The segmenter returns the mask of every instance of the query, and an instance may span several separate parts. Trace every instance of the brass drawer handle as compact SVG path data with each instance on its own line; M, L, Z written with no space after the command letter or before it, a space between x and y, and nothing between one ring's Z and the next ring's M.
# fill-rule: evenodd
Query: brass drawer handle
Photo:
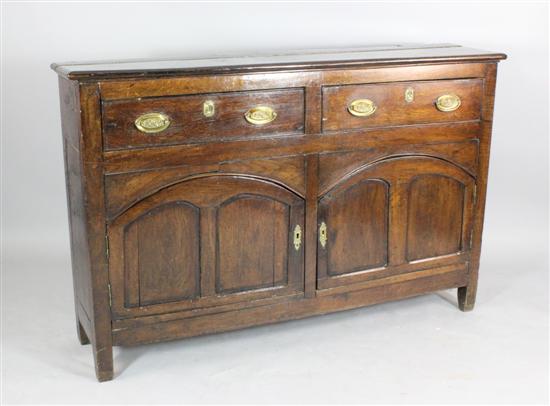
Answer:
M355 116L360 117L364 117L372 115L376 111L377 107L375 103L371 100L367 99L357 99L352 102L348 105L348 109L349 113Z
M269 123L275 120L278 114L270 107L266 106L257 106L252 108L245 113L245 117L246 121L252 124L257 125L264 125Z
M319 241L322 247L325 248L328 239L327 232L327 226L325 222L322 222L319 228Z
M135 121L135 125L138 130L145 133L158 133L163 131L170 126L171 122L168 116L164 114L160 113L147 113L138 117Z
M456 110L460 107L461 103L461 99L457 95L451 94L446 94L438 97L435 104L437 109L443 112L451 112Z
M300 225L296 225L294 229L294 235L293 242L295 250L297 251L300 249L302 240L302 230Z

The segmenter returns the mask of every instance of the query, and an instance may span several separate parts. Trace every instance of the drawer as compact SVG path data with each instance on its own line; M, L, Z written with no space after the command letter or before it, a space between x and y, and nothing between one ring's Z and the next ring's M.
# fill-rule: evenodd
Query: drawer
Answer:
M238 138L300 134L304 132L304 89L288 89L263 91L222 93L150 98L103 102L103 126L104 148L108 150L222 140Z
M482 79L468 79L466 80L446 80L386 83L359 85L328 86L323 88L323 131L330 131L374 127L475 120L480 118L482 90Z

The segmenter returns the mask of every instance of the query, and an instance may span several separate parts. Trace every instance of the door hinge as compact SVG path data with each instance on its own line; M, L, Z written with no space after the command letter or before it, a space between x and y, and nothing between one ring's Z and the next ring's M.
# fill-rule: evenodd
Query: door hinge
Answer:
M112 305L112 294L111 285L109 282L108 287L109 302L109 306L111 309Z

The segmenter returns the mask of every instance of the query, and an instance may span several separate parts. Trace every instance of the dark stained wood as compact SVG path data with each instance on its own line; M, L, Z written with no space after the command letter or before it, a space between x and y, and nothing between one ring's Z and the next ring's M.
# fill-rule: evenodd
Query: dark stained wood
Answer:
M360 291L363 295L371 288L385 286L434 276L438 278L449 272L458 272L458 278L463 281L467 279L467 266L462 262L453 262L446 261L432 267L417 268L415 272L400 274L353 284L340 286L329 289L316 291L316 297L332 296L336 294L343 294L351 292ZM242 309L242 305L238 303L218 308L204 308L197 311L191 311L162 314L129 319L113 320L113 330L145 326L158 323L197 317L197 315L210 315L222 312ZM270 306L279 304L284 302L279 298L271 298L258 301L258 306ZM285 301L291 301L295 304L305 301L301 296L285 297ZM351 303L346 298L341 295L342 303ZM316 307L317 300L314 300L307 306ZM365 299L369 299L368 294Z
M408 82L346 86L333 86L325 87L323 91L323 131L335 131L346 129L372 127L459 121L478 120L480 115L482 80L478 79L468 80L448 80ZM372 115L364 117L355 117L348 111L348 107L353 101L359 99L368 99L375 103L376 110ZM438 97L447 94L457 95L461 100L461 105L457 110L450 112L442 112L437 109L435 103ZM405 99L405 93L406 89L414 89L414 100L408 103Z
M95 361L97 380L103 381L112 379L113 374L111 321L109 303L109 288L106 258L103 187L102 172L100 109L99 93L97 84L82 85L60 78L60 95L61 103L63 140L65 151L65 167L70 225L72 262L78 337L81 343L91 342Z
M292 239L295 226L304 227L304 200L281 186L255 178L231 175L208 174L204 176L183 181L156 192L120 215L109 226L109 268L113 296L112 311L114 317L132 317L161 312L213 306L236 301L241 302L275 295L293 294L303 289L303 244L296 250ZM141 306L126 306L121 299L128 296L128 291L136 288L135 284L128 285L126 257L137 255L139 266L138 288ZM126 239L134 224L138 224L140 231L138 235L139 252L126 252ZM207 254L201 253L203 246Z
M465 196L465 186L455 179L437 174L420 176L414 179L409 186L407 228L407 248L406 257L409 262L417 260L441 256L458 252L462 250L462 231ZM471 196L470 206L473 202Z
M91 334L91 328L85 329L82 324L90 325L90 315L93 304L92 297L92 286L88 281L90 277L90 266L86 256L85 214L83 201L84 197L83 187L79 131L80 131L80 116L78 111L79 101L79 88L77 83L59 77L59 86L61 113L63 117L62 126L62 137L64 149L64 158L69 226L71 245L71 253L77 334L79 341L83 344L89 342L86 330Z
M432 269L424 273L399 275L400 279L389 279L379 283L374 283L372 288L342 292L338 292L328 295L320 295L314 299L296 299L285 302L205 315L199 318L178 319L176 314L171 320L158 321L148 324L143 323L134 327L119 328L115 327L113 334L115 345L134 345L163 340L169 340L234 330L258 325L267 324L350 309L397 299L401 299L439 290L454 288L466 282L466 275L465 264L455 266ZM290 313L289 306L293 309Z
M186 165L199 165L211 163L249 159L272 158L300 154L318 154L341 151L354 151L363 149L396 147L407 148L408 144L417 145L427 145L474 140L482 126L480 122L464 122L460 123L433 125L403 126L358 130L339 133L284 137L276 137L272 139L258 139L253 142L243 141L213 142L199 145L163 147L135 150L107 151L104 155L106 173L117 173L141 170L165 168ZM415 149L409 149L410 154Z
M446 161L431 157L411 156L384 159L361 167L321 196L319 200L319 223L325 222L327 226L328 241L324 248L319 242L318 288L323 289L367 279L386 276L393 273L410 272L409 267L402 265L422 259L425 263L445 255L468 251L474 200L474 178L461 168Z
M303 156L291 156L278 158L224 162L206 165L190 165L151 171L133 172L109 175L105 176L106 202L108 217L113 218L132 205L161 189L189 178L206 174L221 173L219 174L243 173L276 182L291 190L301 196L305 196L305 165Z
M244 195L224 203L217 212L217 258L216 293L220 294L255 289L269 288L286 285L287 274L289 241L292 229L288 227L290 222L288 206L278 201L252 195Z
M389 186L385 181L376 179L367 179L356 183L344 189L339 188L328 193L319 200L319 222L324 221L327 227L328 241L324 247L319 243L319 278L352 273L385 266L388 259L388 228Z
M153 98L103 102L103 131L106 150L200 142L220 139L298 134L304 132L304 94L302 89L285 90L205 94L189 96ZM169 127L162 132L150 134L139 131L135 125L135 121L142 114L159 112L168 116L171 122ZM251 124L245 120L245 113L250 109L257 106L268 106L278 114L274 121L261 125ZM215 112L212 117L205 117L203 113L203 104L206 100L214 103Z
M126 260L134 258L136 264L130 268L125 268L125 273L134 274L133 279L137 279L138 284L137 295L139 299L139 306L192 299L199 296L200 290L200 278L199 255L200 249L199 234L199 208L181 201L162 205L151 210L132 222L126 229L126 234L130 234L136 228L136 235L133 249L124 255Z
M223 331L332 312L457 287L459 309L472 310L476 295L488 167L497 61L506 56L447 45L381 48L262 59L207 61L187 61L55 66L60 76L60 90L77 332L81 344L91 342L99 381L113 378L112 346L140 344ZM143 134L133 126L138 115L153 111L168 114L173 122L163 134ZM269 105L279 113L275 122L256 127L243 120L245 111L256 105ZM347 105L355 98L374 99L378 110L371 117L357 118L348 114ZM453 113L442 113L434 107L436 97L449 92L460 96L463 104ZM203 115L202 102L213 99L217 113L209 119ZM324 248L319 242L319 225L326 222L329 237ZM413 103L404 101L404 90L412 86L416 94Z
M293 72L282 72L211 75L200 75L177 77L160 77L153 79L127 80L107 80L99 82L102 100L117 100L150 97L200 94L204 93L238 91L266 90L270 89L283 88L318 88L322 82L323 86L335 85L395 82L413 80L428 80L466 78L483 78L485 70L484 63L462 63L460 64L415 65L395 66L390 69L383 67L364 69L307 71Z
M316 154L312 155L308 155L306 159L306 176L307 184L305 230L305 284L304 289L305 297L310 298L315 296L316 292L317 268L317 244L318 216L317 212L318 208L317 200L319 179L319 156Z
M121 77L155 76L179 74L241 72L251 71L292 70L337 68L364 67L383 64L423 63L479 61L496 61L507 58L504 54L463 47L452 44L424 44L395 44L370 47L329 50L297 51L285 54L245 57L230 57L209 59L183 60L133 60L116 62L74 63L52 64L52 68L62 75L67 76L71 79L87 79Z
M344 177L366 165L385 158L389 158L397 156L420 155L435 157L443 159L459 166L473 176L477 175L476 174L478 151L478 140L475 139L464 142L431 144L401 144L393 146L380 147L343 153L338 152L325 154L320 155L319 184L321 194L324 194Z
M475 215L476 220L473 225L473 229L471 241L472 247L472 258L469 264L469 279L466 285L458 289L458 302L459 308L463 311L472 311L475 304L477 289L480 256L481 254L481 244L486 197L488 171L489 165L489 157L491 141L497 69L497 64L488 64L486 67L486 77L484 89L482 111L482 127L480 132L479 163L477 171L477 177Z

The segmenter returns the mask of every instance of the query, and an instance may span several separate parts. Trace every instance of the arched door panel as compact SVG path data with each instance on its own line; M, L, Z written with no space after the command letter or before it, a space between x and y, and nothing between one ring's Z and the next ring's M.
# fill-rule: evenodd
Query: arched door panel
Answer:
M330 243L330 249L322 250L326 255L321 258L320 267L326 268L326 273L331 276L342 275L384 266L387 262L388 220L388 210L389 188L388 184L380 180L371 179L358 182L347 189L339 189L325 195L319 202L319 215L325 220L324 225L327 231L327 239Z
M124 245L125 307L133 307L191 299L198 297L200 293L200 261L199 252L200 246L198 230L199 226L199 209L185 202L174 202L156 207L126 226L124 232Z
M463 247L462 240L464 216L464 209L469 203L465 202L466 192L466 186L455 179L444 176L431 174L416 177L410 184L408 188L407 244L406 257L408 261L413 261L461 252Z
M110 276L112 287L112 311L120 318L228 304L243 301L295 294L303 290L303 253L304 203L300 197L277 184L251 177L232 175L216 175L196 178L165 188L132 207L114 220L108 227ZM299 245L294 237L298 230L300 239Z
M475 181L469 174L459 167L441 159L423 156L404 156L382 160L356 170L319 197L318 224L318 288L323 289L418 270L422 263L450 262L464 261L467 256L475 196Z

